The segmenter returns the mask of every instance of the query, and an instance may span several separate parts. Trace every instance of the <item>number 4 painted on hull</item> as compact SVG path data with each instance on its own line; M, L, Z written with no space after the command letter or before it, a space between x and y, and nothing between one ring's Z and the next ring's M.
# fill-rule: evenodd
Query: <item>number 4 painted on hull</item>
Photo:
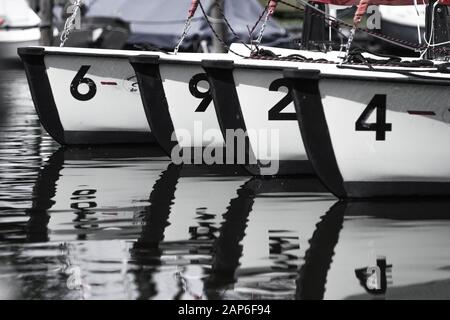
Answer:
M356 122L356 131L376 131L376 141L386 141L386 132L392 132L392 124L386 122L387 96L382 94L376 94L372 99L369 104L363 112ZM368 123L367 121L371 115L376 109L376 123Z

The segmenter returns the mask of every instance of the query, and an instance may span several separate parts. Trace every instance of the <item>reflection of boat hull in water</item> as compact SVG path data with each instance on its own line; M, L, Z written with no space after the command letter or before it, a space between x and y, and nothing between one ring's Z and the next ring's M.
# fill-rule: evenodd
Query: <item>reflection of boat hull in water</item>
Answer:
M139 213L147 205L149 190L153 182L157 180L160 173L168 166L165 157L151 161L155 157L163 157L162 152L157 148L136 149L132 148L114 148L59 150L52 155L39 174L37 181L33 190L33 203L31 208L27 210L30 217L30 230L35 230L34 235L38 236L43 227L50 229L52 237L66 239L71 239L75 236L81 238L101 238L106 236L109 232L117 237L126 237L134 232L127 228L127 224L132 225L132 221L139 222ZM42 217L47 217L47 223L43 225Z
M231 200L217 239L214 245L213 261L208 277L205 282L205 294L210 299L230 299L256 297L262 298L266 295L281 297L291 297L295 294L291 289L298 270L298 266L302 261L305 248L309 246L308 242L317 222L334 200L326 191L318 179L310 178L285 178L269 179L253 178L243 185L237 192L237 197ZM302 199L296 202L296 208L293 212L286 203L288 199Z
M35 46L39 44L40 34L40 30L37 28L33 28L35 29L21 30L19 34L19 32L9 31L7 32L0 30L0 59L5 60L18 60L19 58L17 52L18 48L22 47L31 46ZM17 41L18 38L23 38L23 40Z
M331 191L337 196L355 198L398 196L448 196L450 192L450 153L446 147L450 138L450 109L441 102L450 99L447 87L449 78L444 74L428 73L422 68L418 77L414 76L414 68L394 68L392 72L380 72L363 70L339 69L322 71L318 70L287 72L293 86L293 93L303 137L309 157L316 172ZM409 75L401 74L404 69L410 70Z
M40 21L39 17L36 15L24 0L2 0L0 4L0 59L7 60L18 59L17 50L20 47L27 46L38 45L41 36L39 27Z
M221 216L236 191L247 179L240 170L226 166L220 168L197 166L171 166L159 148L112 147L91 149L60 149L51 156L40 172L33 193L33 203L31 208L27 210L31 218L30 223L35 226L42 222L41 217L50 216L48 227L53 231L52 235L57 237L74 236L69 230L64 230L68 226L81 231L74 233L92 237L106 237L109 229L118 236L134 239L141 229L141 219L147 219L146 215L151 213L157 215L159 210L170 211L172 225L165 236L168 241L177 241L185 239L192 230L187 226L189 221L195 221L197 216L216 215L220 222ZM127 224L135 224L138 229L134 230L128 229ZM80 217L73 223L74 215ZM210 187L216 181L217 187ZM38 231L43 228L30 228Z
M448 266L450 257L446 249L450 243L447 238L450 200L444 199L391 199L370 201L366 200L341 201L335 204L330 211L331 215L344 217L343 228L340 233L340 239L336 247L334 258L329 271L327 288L324 298L329 299L340 299L344 298L355 299L411 299L429 294L438 299L442 299L449 295L443 289L448 289L448 281L440 281L448 278L448 273L445 269L440 267ZM368 279L361 279L362 270L376 271L373 282ZM363 234L363 240L358 238ZM434 287L439 290L433 291Z

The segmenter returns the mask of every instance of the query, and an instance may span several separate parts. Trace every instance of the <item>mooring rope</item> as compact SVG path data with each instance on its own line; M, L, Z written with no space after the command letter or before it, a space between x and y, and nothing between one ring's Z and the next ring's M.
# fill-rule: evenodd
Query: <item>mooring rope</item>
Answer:
M186 21L180 38L174 50L174 54L178 54L181 45L184 40L188 34L189 31L191 27L192 20L195 14L199 4L199 0L192 0L191 2L191 6L188 12L188 16Z
M268 6L266 10L265 9L266 12L263 23L261 27L260 32L257 39L256 38L255 45L257 46L261 43L265 30L269 21L270 17L272 17L275 11L278 4L278 0L270 0Z

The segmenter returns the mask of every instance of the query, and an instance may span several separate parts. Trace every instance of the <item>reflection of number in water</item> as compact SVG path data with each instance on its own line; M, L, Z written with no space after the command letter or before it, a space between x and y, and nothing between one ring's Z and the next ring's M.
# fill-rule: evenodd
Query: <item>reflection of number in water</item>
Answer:
M381 288L381 271L379 267L370 267L368 268L367 269L367 276L366 285L369 290L380 290Z
M215 221L214 220L216 216L212 214L207 213L207 208L197 208L197 216L196 220L198 221L198 226L192 227L189 228L189 232L191 236L191 240L216 240L216 233L218 232L218 228L214 226Z
M73 193L73 197L70 199L76 201L71 204L71 208L74 209L81 210L85 210L95 208L97 207L97 203L93 201L88 201L95 199L95 195L97 191L89 189L90 190L80 190L76 191Z
M289 271L293 271L298 269L297 263L298 257L291 253L292 250L296 250L300 249L300 241L298 236L294 236L284 235L284 231L282 236L279 231L274 231L270 230L269 233L270 259L275 261L272 270Z
M387 263L386 257L378 257L377 260L376 266L372 267L368 267L357 269L355 269L355 274L363 288L370 294L377 295L384 295L387 291L388 284L393 284L392 279L392 265Z
M89 225L85 223L88 220L92 221L96 221L98 219L94 218L88 219L86 215L91 215L95 213L95 212L91 210L97 207L97 203L95 202L97 190L91 189L86 189L82 190L78 190L73 193L71 198L72 202L70 207L76 211L77 219L74 220L77 222L83 222L74 227L78 229L83 229L98 228L98 224L93 224Z

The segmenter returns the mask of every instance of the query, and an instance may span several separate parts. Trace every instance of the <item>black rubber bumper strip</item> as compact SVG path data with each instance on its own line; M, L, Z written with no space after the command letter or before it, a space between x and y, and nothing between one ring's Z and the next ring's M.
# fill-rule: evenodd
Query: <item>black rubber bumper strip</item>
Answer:
M175 130L172 122L159 68L159 64L160 60L158 56L136 56L129 59L130 62L136 73L142 100L147 119L152 132L156 140L160 145L170 158L173 148L177 147L177 141L171 140Z
M290 69L284 71L285 78L291 81L292 93L302 136L309 160L310 160L316 173L329 190L339 198L345 198L347 195L344 184L335 156L328 127L325 116L319 89L319 81L320 71L316 70L294 70Z
M18 53L23 62L27 78L35 108L43 127L54 140L63 145L67 143L64 138L64 130L59 115L53 95L44 60L45 52L44 48L19 48Z
M224 139L227 140L227 130L238 131L236 130L241 130L246 133L247 131L239 100L233 75L234 64L233 61L225 60L202 60L202 66L206 73L211 87L211 92L213 99L218 120ZM250 159L255 159L248 138L246 138L245 147L245 155L246 163L250 163ZM260 174L254 170L252 165L251 172L253 174ZM237 153L240 150L235 150L235 160L238 160ZM246 169L250 169L248 165Z

